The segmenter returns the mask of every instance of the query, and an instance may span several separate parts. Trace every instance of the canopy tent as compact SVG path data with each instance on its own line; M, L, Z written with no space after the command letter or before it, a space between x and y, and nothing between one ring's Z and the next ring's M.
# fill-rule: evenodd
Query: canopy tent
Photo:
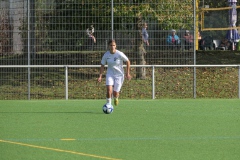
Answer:
M229 6L233 8L229 10L229 23L230 27L236 27L237 17L237 11L236 6L237 0L228 0ZM239 38L240 40L240 35L238 33L237 29L230 29L232 30L228 30L227 33L226 38L232 42L233 50L234 50L235 43L238 42Z

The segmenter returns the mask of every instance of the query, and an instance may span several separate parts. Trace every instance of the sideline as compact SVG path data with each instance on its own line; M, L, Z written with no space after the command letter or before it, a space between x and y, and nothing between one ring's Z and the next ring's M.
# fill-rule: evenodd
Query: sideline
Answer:
M91 154L89 154L78 152L68 150L64 150L55 148L51 148L47 147L34 145L23 143L11 141L3 140L0 139L0 142L14 144L24 146L35 148L49 150L60 152L62 152L74 154L88 157L92 157L101 159L112 160L120 160L122 159L118 159L109 157L100 156Z

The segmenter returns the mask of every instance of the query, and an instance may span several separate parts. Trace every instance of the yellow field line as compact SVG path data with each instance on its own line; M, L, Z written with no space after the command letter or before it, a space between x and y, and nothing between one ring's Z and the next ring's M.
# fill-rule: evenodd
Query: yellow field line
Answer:
M75 141L76 139L67 138L63 138L59 140L66 141Z
M0 142L8 143L13 144L24 146L25 146L41 149L50 150L54 151L61 152L69 153L83 156L92 157L101 159L112 160L122 160L120 159L113 158L101 156L90 154L89 154L78 152L68 150L64 150L55 148L52 148L40 146L28 144L17 142L2 140L0 138Z

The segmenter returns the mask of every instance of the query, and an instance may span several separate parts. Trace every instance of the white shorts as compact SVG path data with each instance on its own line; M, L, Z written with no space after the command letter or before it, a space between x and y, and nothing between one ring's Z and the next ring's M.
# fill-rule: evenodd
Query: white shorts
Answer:
M124 81L124 76L120 76L114 77L115 76L106 75L106 85L113 86L113 91L119 92L120 91Z

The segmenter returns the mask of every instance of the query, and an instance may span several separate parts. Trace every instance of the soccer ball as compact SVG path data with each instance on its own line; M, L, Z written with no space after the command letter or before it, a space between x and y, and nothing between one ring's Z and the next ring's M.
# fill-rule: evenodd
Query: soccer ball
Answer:
M114 109L112 105L110 104L104 104L102 108L102 109L105 114L111 114L112 113Z

